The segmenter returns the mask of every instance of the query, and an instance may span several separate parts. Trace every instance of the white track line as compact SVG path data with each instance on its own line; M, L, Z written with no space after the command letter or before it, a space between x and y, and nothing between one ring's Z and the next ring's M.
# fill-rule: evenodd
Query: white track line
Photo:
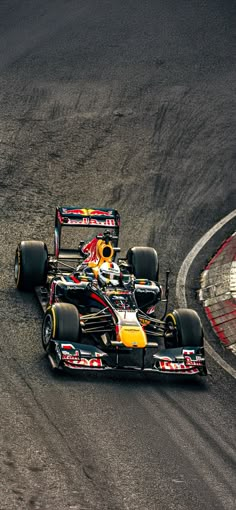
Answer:
M193 261L198 254L205 245L217 231L219 231L222 227L236 216L236 209L235 209L216 224L202 237L192 249L187 256L183 262L177 277L176 288L176 295L179 307L182 308L187 308L186 292L185 290L187 274ZM223 360L220 355L216 353L207 340L205 340L205 349L218 364L229 373L232 377L236 379L236 370Z

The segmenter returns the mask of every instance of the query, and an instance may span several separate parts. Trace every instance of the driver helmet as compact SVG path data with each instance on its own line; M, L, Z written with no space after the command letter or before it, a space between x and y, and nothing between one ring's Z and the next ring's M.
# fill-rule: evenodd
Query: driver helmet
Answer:
M118 286L120 282L120 275L121 275L119 266L116 263L112 262L105 262L99 267L98 278L99 282L103 285L106 285L110 284L113 286Z

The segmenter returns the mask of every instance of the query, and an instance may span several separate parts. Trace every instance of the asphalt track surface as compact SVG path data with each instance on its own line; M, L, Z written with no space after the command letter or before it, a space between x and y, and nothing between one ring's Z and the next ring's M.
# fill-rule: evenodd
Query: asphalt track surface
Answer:
M134 375L55 376L51 372L41 346L41 311L34 296L17 293L14 287L12 266L16 244L22 239L43 239L52 247L54 211L57 204L116 207L120 211L122 222L120 245L124 254L129 245L155 245L160 255L162 281L167 268L171 268L171 306L175 305L175 282L181 264L195 243L218 221L235 208L235 54L234 27L236 16L234 0L56 0L2 0L0 6L0 264L1 268L0 285L1 340L0 344L1 426L0 449L1 510L65 510L184 510L195 509L234 510L236 496L235 463L235 381L208 357L208 367L212 375L205 379L174 378L170 376L140 378ZM205 247L191 277L190 304L195 307L193 290L197 288L199 271L211 254L212 244ZM223 240L219 232L215 245Z

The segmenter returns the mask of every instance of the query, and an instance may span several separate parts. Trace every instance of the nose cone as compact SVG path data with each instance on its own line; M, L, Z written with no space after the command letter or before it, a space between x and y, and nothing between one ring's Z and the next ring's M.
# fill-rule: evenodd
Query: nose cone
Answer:
M141 326L121 326L120 330L119 331L119 339L123 344L125 346L131 348L142 348L146 347L147 343L147 339L146 335Z

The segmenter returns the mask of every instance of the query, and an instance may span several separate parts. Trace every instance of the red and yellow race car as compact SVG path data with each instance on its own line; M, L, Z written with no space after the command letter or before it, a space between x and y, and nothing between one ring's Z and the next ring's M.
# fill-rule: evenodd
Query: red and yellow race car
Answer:
M91 208L64 206L56 208L54 239L54 254L49 254L45 243L41 241L21 241L17 247L15 259L15 280L17 288L24 291L35 291L44 312L42 328L42 342L53 369L85 370L133 370L169 373L207 375L204 351L204 340L201 322L197 313L190 309L176 309L167 313L168 301L168 272L167 272L164 296L162 287L159 283L159 262L155 248L139 246L129 248L125 257L120 259L120 250L118 246L120 219L118 210L107 208ZM88 242L78 238L78 231L91 234ZM157 312L161 302L164 302L164 311L161 318L157 318ZM65 232L70 236L64 236Z

